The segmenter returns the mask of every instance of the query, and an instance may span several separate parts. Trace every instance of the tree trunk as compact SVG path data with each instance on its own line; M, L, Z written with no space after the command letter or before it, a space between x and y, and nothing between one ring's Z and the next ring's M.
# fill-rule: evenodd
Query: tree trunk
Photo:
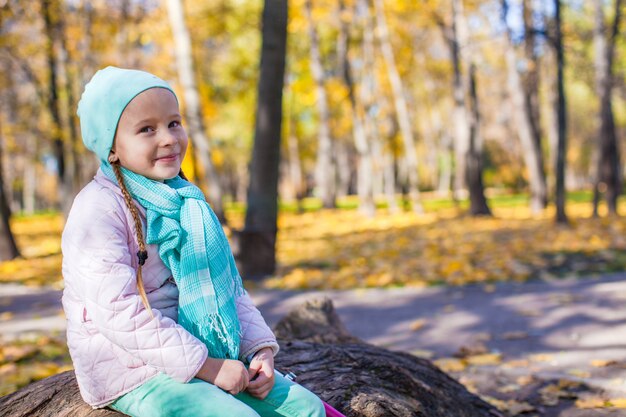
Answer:
M361 115L362 109L357 102L352 73L352 66L349 59L349 46L350 42L349 29L349 22L345 17L346 9L344 0L339 0L338 15L339 22L338 57L341 75L347 88L352 111L352 129L355 146L358 153L357 184L357 191L359 198L359 212L368 217L373 217L375 214L375 208L373 188L373 172L372 149L365 132L364 123Z
M469 148L469 140L470 130L469 123L465 101L465 88L461 65L463 61L461 54L461 46L466 47L466 44L461 45L461 41L467 37L463 33L464 28L462 20L462 2L459 0L452 0L452 20L448 38L451 56L453 71L453 86L454 108L453 112L454 128L454 142L455 164L454 187L454 199L463 198L467 187L465 180L466 163L465 158Z
M480 215L490 216L491 212L488 206L484 193L483 178L482 180L483 170L482 158L483 148L483 142L481 130L480 131L481 120L479 103L476 88L476 84L475 65L471 62L469 68L469 96L471 117L470 142L467 156L466 157L466 181L468 185L470 198L470 214L475 216Z
M288 4L287 0L266 0L262 19L262 45L258 91L254 147L250 168L250 179L247 196L247 207L244 230L239 232L241 272L244 277L250 279L259 279L274 273L276 264L275 249L277 230L278 200L278 185L281 139L282 103L286 52Z
M5 186L3 178L4 174L3 157L2 153L3 149L3 143L0 146L0 214L2 218L0 225L0 262L10 260L20 256L11 228L10 223L11 212L9 207L8 190L10 189ZM0 143L5 141L2 133L1 116L0 118Z
M384 152L382 159L382 171L384 192L388 207L389 212L393 214L399 212L399 207L396 198L395 166L394 159L394 155L390 152Z
M84 185L81 180L83 176L81 172L81 159L79 154L80 140L77 125L77 118L75 110L77 106L74 94L74 83L75 77L70 56L70 52L67 47L67 36L65 26L65 22L59 21L59 31L60 49L62 57L61 62L63 70L64 87L66 96L67 111L65 123L68 131L67 154L69 158L67 166L67 185L72 197L76 195ZM69 212L73 198L70 198L66 212Z
M546 88L547 92L542 114L546 115L546 134L548 142L547 174L549 178L548 183L548 195L555 196L556 192L555 188L556 184L556 171L558 148L558 117L554 110L558 95L557 78L555 73L554 76L550 76L546 77ZM556 52L549 42L543 57L546 68L556 68ZM551 12L552 5L546 2L541 13L542 21L542 25L547 28L553 27L553 23L549 16Z
M327 96L325 88L325 79L319 46L319 38L312 15L312 0L305 0L305 10L309 28L311 71L315 83L317 100L316 99L319 121L317 159L315 173L316 187L324 208L333 208L336 206L335 171L333 164L333 147L329 122L330 119Z
M554 43L557 65L557 99L555 105L555 114L557 115L558 131L558 142L555 175L556 184L555 189L556 211L556 222L564 224L568 222L565 205L566 192L565 187L566 153L567 146L566 125L566 99L564 87L564 53L562 41L561 16L561 0L554 0L555 12L555 32Z
M417 155L408 108L406 102L403 84L397 69L394 55L391 43L382 0L373 0L375 11L377 26L378 39L382 54L386 64L387 71L393 94L395 109L403 141L407 172L409 198L414 212L423 213L423 208L420 199Z
M596 59L596 89L600 102L600 108L598 116L598 148L597 166L594 181L594 199L593 214L597 217L600 187L603 183L606 189L605 193L609 214L617 215L617 199L621 193L622 181L620 163L620 150L614 120L611 95L613 84L613 64L615 52L615 43L618 35L621 16L621 0L615 0L615 14L611 32L608 41L605 37L605 29L603 1L596 0L596 20L594 36Z
M349 194L352 181L350 150L345 141L335 141L333 148L333 153L335 156L337 177L336 175L336 197L344 197Z
M56 43L58 39L60 12L60 6L57 0L41 0L41 12L43 16L46 35L46 52L48 71L48 88L47 103L51 118L52 125L51 130L53 149L57 164L59 195L59 201L63 209L67 208L65 202L71 199L71 193L68 187L66 175L66 169L65 148L64 144L58 90L57 56Z
M384 191L385 183L384 175L373 155L386 155L387 151L383 146L378 127L377 111L378 87L375 69L376 68L375 57L375 42L374 35L376 28L376 24L374 16L369 12L363 14L363 30L361 58L363 62L360 73L360 83L359 96L357 100L362 108L362 119L365 139L370 148L371 160L371 192L373 197L380 194ZM368 0L359 0L355 5L355 10L369 10L369 4ZM363 184L362 187L369 187L370 185Z
M467 187L470 199L470 214L475 215L491 215L484 193L484 188L482 178L482 139L480 129L480 111L475 82L475 67L468 44L467 25L465 19L462 0L452 0L452 25L449 36L449 42L454 73L453 85L455 109L453 114L455 119L455 154L456 158L455 191L456 197L462 197L462 190ZM466 74L463 73L462 65L467 67Z
M292 126L288 136L288 154L289 166L288 166L290 182L294 188L294 195L298 205L298 212L302 212L302 201L304 197L304 190L302 168L300 157L299 143L297 134L295 130L295 122L290 114L290 122Z
M220 221L225 222L222 198L222 192L218 177L211 159L211 151L204 124L199 94L196 85L193 67L191 40L185 21L182 0L166 0L167 8L175 43L176 60L179 78L183 88L185 115L188 125L189 136L192 142L192 148L196 153L196 157L202 166L204 176L198 178L200 186L208 192L208 199Z
M452 189L452 177L453 165L452 161L453 143L452 137L447 129L443 129L442 135L439 147L439 169L440 171L438 175L439 181L437 188L437 195L441 197L448 197L450 192Z
M531 212L537 214L547 206L547 188L542 155L539 131L534 122L534 90L528 88L517 69L517 58L510 30L507 26L507 44L505 53L507 66L509 92L513 106L513 115L522 147L525 164L529 174L530 204ZM508 6L507 1L503 0L503 23L507 25L507 12ZM526 77L532 78L531 74Z
M523 80L525 103L530 124L533 147L538 150L535 153L536 162L534 164L538 167L539 177L537 181L535 197L535 204L543 209L547 207L548 199L548 191L543 152L542 151L542 135L540 111L539 86L539 60L537 54L537 47L535 39L535 31L533 23L534 10L530 0L522 0L524 29L525 34L524 43L524 49L527 67ZM531 200L531 209L533 203Z
M391 351L362 342L348 333L335 312L331 300L311 300L290 313L277 326L275 330L281 349L274 364L279 371L295 373L298 382L348 417L504 417L498 410L467 390L464 386L444 373L427 360L406 353ZM92 416L112 417L122 415L111 410L94 410L81 400L72 370L32 384L12 394L0 398L0 417L18 417L35 416L40 417L65 416L79 417Z

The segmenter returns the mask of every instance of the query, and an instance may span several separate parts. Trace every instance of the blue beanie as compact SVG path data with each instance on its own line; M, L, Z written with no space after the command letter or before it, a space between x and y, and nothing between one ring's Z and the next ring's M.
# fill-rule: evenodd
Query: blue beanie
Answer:
M110 66L96 72L85 88L78 106L77 114L80 120L82 138L86 147L97 155L101 161L107 162L109 154L113 144L119 120L126 106L140 93L151 88L166 88L176 96L169 84L157 77L144 71L124 69Z

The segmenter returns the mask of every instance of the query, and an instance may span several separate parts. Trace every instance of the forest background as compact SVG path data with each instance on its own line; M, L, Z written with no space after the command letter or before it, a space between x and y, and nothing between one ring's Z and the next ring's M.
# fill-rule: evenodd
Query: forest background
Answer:
M451 274L460 283L535 276L547 271L588 273L622 268L621 222L586 219L601 213L617 214L624 174L620 147L626 121L625 42L620 33L623 1L442 1L320 0L266 1L83 1L74 0L4 1L0 5L0 96L2 259L22 259L2 264L11 280L27 267L20 261L33 256L40 266L49 254L52 275L59 265L58 235L40 250L31 238L16 246L13 229L21 231L20 219L38 219L34 214L47 212L59 231L75 194L91 179L99 162L83 145L75 109L84 85L97 69L110 65L145 69L169 81L178 91L192 145L182 168L202 189L231 234L244 276L251 278L274 276L298 286L368 285L446 282ZM359 217L346 221L340 212L327 210L314 215L319 229L344 230L345 236L368 226L398 232L368 252L392 259L399 248L415 245L405 257L424 256L400 272L366 263L336 276L337 269L369 256L351 246L339 260L327 232L307 241L303 211L358 207ZM427 223L439 230L442 219L457 218L456 224L435 240L401 227ZM504 239L519 243L516 251L500 238L483 230L518 229L529 233ZM279 270L276 275L276 242L278 229L285 238L294 229L293 243L278 244ZM461 251L472 258L451 259L458 239L468 245ZM532 229L553 232L554 240L532 239ZM514 214L496 213L495 219L470 221L464 215L489 217L508 206ZM570 229L541 224L551 217ZM372 245L371 233L352 234ZM574 221L565 212L568 190ZM302 251L302 245L317 239L317 244ZM22 281L41 282L30 273Z
M586 219L599 213L617 214L625 171L620 150L626 119L626 46L621 31L623 1L460 1L303 0L281 1L154 1L4 0L0 5L0 157L2 225L0 252L4 261L23 256L2 266L13 281L17 270L30 270L21 260L35 256L37 265L51 265L37 276L56 274L60 259L57 235L41 249L30 239L16 246L13 230L21 231L20 221L47 212L59 231L75 194L91 179L99 163L82 145L76 107L85 84L97 69L110 65L146 69L169 81L178 92L192 146L182 168L202 189L230 232L245 277L273 277L298 287L446 282L451 274L459 283L529 277L544 273L590 273L623 267L621 222ZM328 240L330 231L306 238L304 211L338 208L358 208L359 217L328 210L314 214L319 229L344 230L344 234L377 248L338 251ZM353 263L385 247L392 252L370 258L410 257L406 271L364 263L359 269ZM440 219L456 218L455 226L435 239L404 227L427 223L440 230ZM376 244L370 233L358 233L358 227L388 230L399 234ZM504 240L484 229L520 230ZM532 229L551 231L553 240L533 239ZM462 253L474 256L454 258L457 241L468 242ZM570 229L544 225L551 216ZM488 217L496 211L495 219L468 220L463 214ZM403 256L395 253L411 241L415 247ZM566 215L566 191L570 193L570 217ZM22 281L43 281L31 272ZM279 244L293 230L293 242ZM502 242L519 242L517 251ZM352 264L339 278L334 272ZM514 214L496 212L508 207Z
M144 69L170 82L178 93L192 143L182 170L201 187L227 228L247 278L271 277L260 285L279 288L333 288L480 283L488 286L494 281L596 274L626 269L626 223L618 215L624 175L622 149L626 117L626 42L621 30L624 5L622 0L422 0L265 0L158 1L153 0L0 0L0 211L2 215L0 282L62 287L60 234L74 195L93 177L99 162L83 147L75 109L85 84L97 69L110 65ZM257 247L263 260L246 258L246 247ZM10 320L10 311L0 315L0 320Z

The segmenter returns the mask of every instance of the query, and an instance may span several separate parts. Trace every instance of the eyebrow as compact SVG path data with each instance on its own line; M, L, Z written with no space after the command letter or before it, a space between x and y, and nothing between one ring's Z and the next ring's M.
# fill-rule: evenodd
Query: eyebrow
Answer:
M135 126L133 127L139 127L149 123L153 121L155 119L150 117L141 120L133 125ZM182 116L179 114L181 113L172 113L166 118L170 119L174 119L178 118L182 119Z

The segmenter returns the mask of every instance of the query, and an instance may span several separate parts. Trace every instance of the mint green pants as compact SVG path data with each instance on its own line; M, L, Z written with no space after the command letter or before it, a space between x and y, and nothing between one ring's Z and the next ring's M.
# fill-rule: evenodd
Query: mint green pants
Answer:
M275 376L275 385L266 398L261 400L243 392L234 396L207 382L194 378L188 383L180 383L161 373L144 384L119 398L109 405L110 408L133 417L277 417L281 416L292 417L325 417L325 412L321 400L314 394L303 387L277 374Z

